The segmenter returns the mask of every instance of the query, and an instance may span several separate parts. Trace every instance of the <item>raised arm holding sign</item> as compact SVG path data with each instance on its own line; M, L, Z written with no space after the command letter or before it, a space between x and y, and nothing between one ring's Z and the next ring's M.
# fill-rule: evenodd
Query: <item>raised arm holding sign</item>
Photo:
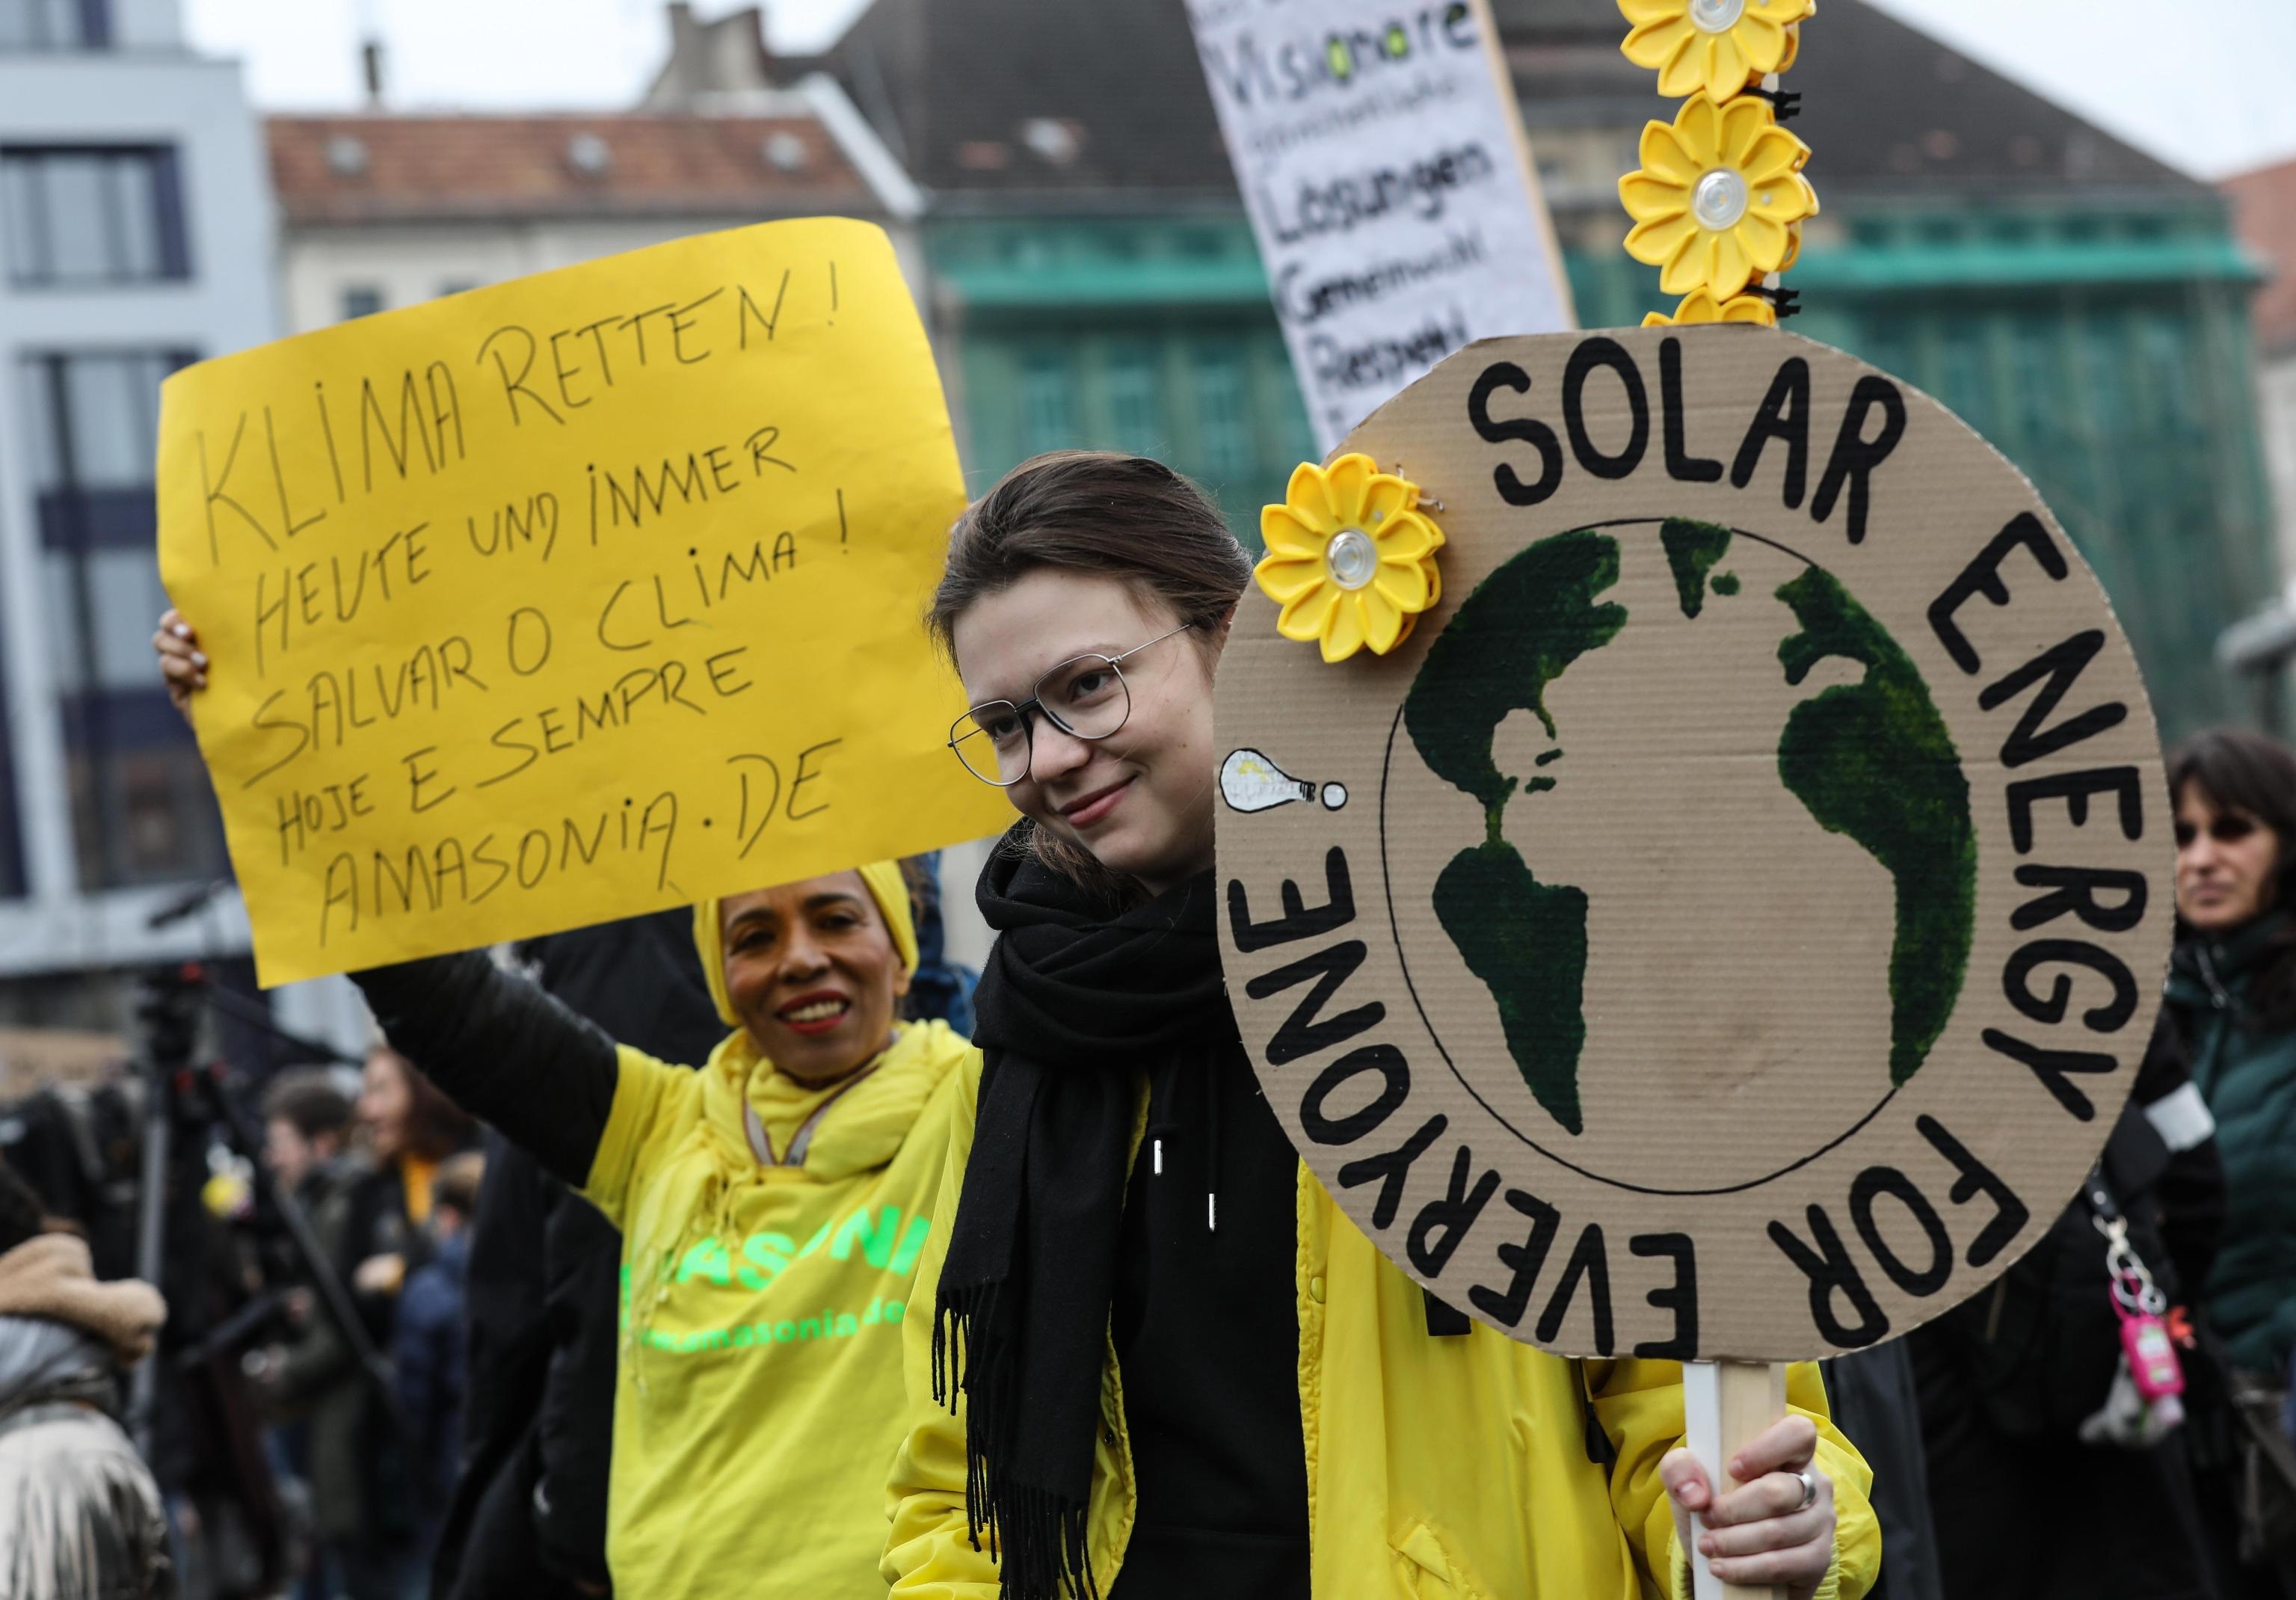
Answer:
M193 718L217 782L266 981L351 966L390 1043L592 1202L620 1230L624 1300L606 1522L614 1585L632 1594L875 1596L883 1465L901 1430L900 1332L915 1259L932 1227L953 1117L979 1059L945 1024L899 1020L919 949L897 853L984 833L1000 808L941 749L956 693L915 622L961 494L937 381L884 236L857 223L818 222L754 228L591 264L209 364L170 383L162 448L163 565L177 602L155 640L172 696ZM685 900L726 1037L695 1071L619 1044L468 947Z

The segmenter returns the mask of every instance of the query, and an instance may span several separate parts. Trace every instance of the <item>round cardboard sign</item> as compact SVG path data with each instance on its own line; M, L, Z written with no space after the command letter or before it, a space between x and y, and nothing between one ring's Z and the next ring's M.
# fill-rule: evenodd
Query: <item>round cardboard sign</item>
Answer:
M1443 534L1440 602L1394 652L1332 662L1275 631L1276 608L1255 590L1242 603L1218 677L1223 955L1242 1036L1279 1120L1339 1206L1404 1270L1449 1307L1558 1354L1775 1360L1814 1358L1897 1336L1974 1293L2040 1237L2097 1157L2149 1038L2173 919L2169 833L2154 725L2134 661L2099 586L2028 480L1937 402L1845 354L1777 331L1715 326L1486 340L1454 355L1362 423L1341 447L1414 482Z

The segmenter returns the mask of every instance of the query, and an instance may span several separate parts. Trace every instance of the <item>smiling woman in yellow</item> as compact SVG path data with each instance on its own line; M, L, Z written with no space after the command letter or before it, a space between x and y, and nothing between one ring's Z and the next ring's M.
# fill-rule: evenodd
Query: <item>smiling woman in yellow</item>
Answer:
M624 1294L609 1507L608 1562L618 1591L642 1600L775 1594L825 1600L884 1594L876 1564L885 1530L879 1489L903 1429L902 1338L915 1266L937 1223L934 1209L971 1046L941 1023L896 1020L917 956L908 893L890 862L697 906L695 942L729 1034L700 1072L667 1065L624 1046L477 954L422 961L357 975L390 1038L453 1095L575 1185L622 1229Z
M594 1025L475 951L354 973L390 1042L467 1111L485 1119L594 1203L622 1231L623 1300L608 1510L608 1569L627 1600L701 1600L761 1594L828 1600L884 1596L882 1483L906 1426L901 1352L916 1265L932 1233L960 1096L969 1108L980 1053L940 1022L905 1022L898 1016L919 957L910 894L896 861L699 903L693 927L701 966L729 1033L698 1073L618 1045ZM170 610L153 637L164 680L179 710L205 687L207 662L193 627Z

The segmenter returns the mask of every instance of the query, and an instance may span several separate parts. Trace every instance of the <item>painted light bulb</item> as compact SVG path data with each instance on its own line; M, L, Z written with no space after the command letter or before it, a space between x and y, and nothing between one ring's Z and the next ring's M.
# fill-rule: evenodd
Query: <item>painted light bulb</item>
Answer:
M1317 784L1292 776L1262 752L1249 748L1233 751L1223 763L1220 773L1221 794L1230 808L1239 812L1254 813L1300 801L1319 801L1328 809L1337 810L1346 803L1347 791L1338 784Z

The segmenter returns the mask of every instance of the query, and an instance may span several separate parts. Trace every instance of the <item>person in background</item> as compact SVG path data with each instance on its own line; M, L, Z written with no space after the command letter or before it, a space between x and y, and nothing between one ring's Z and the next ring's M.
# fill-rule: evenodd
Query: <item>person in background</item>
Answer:
M423 1461L411 1450L395 1399L369 1374L332 1319L313 1311L291 1339L250 1359L249 1368L275 1421L303 1423L308 1431L312 1510L322 1586L355 1600L399 1600L418 1571L414 1556ZM310 1209L312 1227L334 1271L348 1288L369 1340L378 1350L390 1350L398 1296L407 1273L428 1259L430 1248L422 1226L430 1218L437 1165L466 1138L470 1123L403 1058L381 1045L370 1051L362 1075L355 1147L324 1169L325 1189Z
M2197 734L2173 749L2167 762L2174 826L2178 933L2166 995L2222 1156L2227 1198L2220 1243L2202 1295L2204 1331L2219 1342L2229 1370L2226 1403L2194 1418L2202 1514L2210 1520L2223 1589L2233 1600L2296 1596L2296 1460L2282 1423L2296 1341L2296 756L2280 743L2245 730L2218 729Z
M375 1169L372 1178L374 1230L368 1238L373 1252L360 1259L352 1275L355 1288L373 1304L397 1296L407 1275L428 1252L422 1229L430 1218L433 1179L441 1161L475 1142L474 1124L420 1071L385 1043L377 1042L365 1059L357 1107L361 1131ZM379 1337L388 1328L388 1313L380 1317Z
M280 1190L316 1221L328 1213L330 1199L352 1174L344 1161L355 1123L355 1102L338 1084L336 1073L325 1068L298 1068L283 1071L266 1087L262 1103L265 1133L262 1160ZM313 1415L334 1406L364 1407L354 1395L332 1402L315 1393L306 1396L295 1407L296 1415L275 1419L268 1430L269 1451L299 1547L307 1546L313 1533ZM321 1316L299 1258L290 1255L282 1263L296 1280L287 1298L288 1340L277 1353L259 1355L254 1365L258 1373L285 1358L286 1350L311 1337L313 1317ZM305 1548L294 1558L303 1573L296 1592L305 1600L326 1600L316 1548ZM337 1382L356 1391L363 1382L357 1373L345 1369Z
M280 1187L308 1210L325 1194L337 1162L347 1149L356 1114L354 1102L338 1087L333 1071L322 1068L295 1068L282 1072L266 1087L263 1100L265 1136L262 1161Z
M97 1282L86 1243L76 1235L45 1232L40 1202L19 1178L0 1167L0 1595L10 1600L158 1600L172 1592L168 1524L158 1486L119 1424L124 1372L148 1354L167 1312L158 1291L139 1281Z
M2178 1352L2185 1397L2169 1407L2137 1391L2126 1358L2112 1268L2142 1263L2164 1321L2207 1276L2223 1208L2221 1171L2205 1109L2197 1104L2174 1026L2163 1015L2096 1168L2042 1241L1985 1291L1906 1337L1917 1382L1943 1592L1951 1600L2218 1600L2182 1419L2193 1397L2206 1392L2214 1370L2195 1350ZM2120 1227L2128 1255L2112 1263L2102 1226Z
M430 1259L407 1278L395 1322L392 1365L401 1415L409 1433L408 1447L425 1466L415 1477L420 1506L415 1554L426 1571L451 1491L456 1481L465 1391L465 1284L470 1246L470 1223L477 1210L484 1159L476 1152L463 1152L442 1161L432 1186Z

